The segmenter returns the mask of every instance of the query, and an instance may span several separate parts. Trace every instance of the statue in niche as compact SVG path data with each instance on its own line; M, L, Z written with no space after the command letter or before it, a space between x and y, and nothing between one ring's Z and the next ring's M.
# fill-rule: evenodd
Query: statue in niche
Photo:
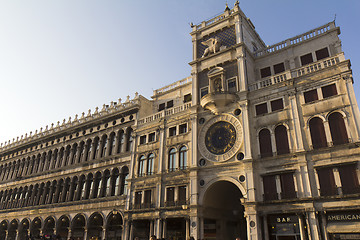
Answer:
M200 43L208 47L204 50L203 56L201 57L204 57L210 54L211 53L216 53L220 48L220 42L218 38L210 38L207 40Z
M214 86L215 92L221 92L222 87L221 80L220 79L216 79L214 82Z

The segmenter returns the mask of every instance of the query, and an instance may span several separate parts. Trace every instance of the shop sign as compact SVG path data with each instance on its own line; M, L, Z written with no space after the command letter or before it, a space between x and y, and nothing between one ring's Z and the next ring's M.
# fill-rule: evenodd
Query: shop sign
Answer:
M359 222L360 220L360 211L354 211L350 212L328 212L326 215L327 221L330 222Z
M298 217L295 215L269 215L269 221L271 224L282 223L298 223Z

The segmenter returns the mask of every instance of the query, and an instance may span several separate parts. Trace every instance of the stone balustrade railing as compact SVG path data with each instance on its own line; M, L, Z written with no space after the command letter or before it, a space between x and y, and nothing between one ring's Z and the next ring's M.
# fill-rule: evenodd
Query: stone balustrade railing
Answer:
M263 88L294 78L309 74L334 65L345 60L345 57L343 53L328 58L322 59L321 60L296 69L290 70L288 70L280 74L275 75L260 81L257 81L256 83L249 85L249 91L257 90Z
M186 84L192 82L192 76L188 77L178 81L166 86L159 89L157 89L153 91L153 95L156 96L156 95L164 93L171 90L175 88Z
M261 49L256 52L255 51L255 56L261 56L275 52L280 50L286 47L297 44L304 41L318 36L323 34L332 29L336 28L335 23L336 22L331 22L322 26L304 33L275 44L267 47L265 49Z
M97 106L92 114L91 109L89 109L86 115L84 111L81 116L75 115L75 118L73 120L70 116L68 120L64 119L62 123L58 120L57 124L52 123L49 128L48 124L45 128L41 128L35 131L35 133L31 132L27 134L21 136L0 144L0 151L6 150L11 148L22 144L54 133L59 132L67 128L81 124L107 115L118 111L122 111L129 108L139 104L139 97L138 93L135 93L135 97L131 100L129 95L126 100L123 104L121 98L119 98L117 103L112 101L109 105L104 104L101 110Z
M149 116L138 120L136 124L140 125L152 122L163 118L169 116L182 112L190 108L191 106L191 102L190 102L182 105L173 107L169 109L162 110L162 111Z

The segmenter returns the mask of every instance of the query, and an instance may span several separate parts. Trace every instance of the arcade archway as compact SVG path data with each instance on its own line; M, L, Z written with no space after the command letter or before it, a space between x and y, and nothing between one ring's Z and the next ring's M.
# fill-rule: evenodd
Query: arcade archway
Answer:
M234 184L228 181L219 181L214 183L206 190L203 201L203 231L205 240L228 240L226 239L232 240L237 237L241 237L241 239L247 239L247 232L246 221L244 217L244 208L242 205L240 200L243 196L239 188Z

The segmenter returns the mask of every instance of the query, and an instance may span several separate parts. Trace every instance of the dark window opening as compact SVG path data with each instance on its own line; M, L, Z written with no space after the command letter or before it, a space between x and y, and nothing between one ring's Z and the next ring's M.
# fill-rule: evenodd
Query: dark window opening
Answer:
M255 106L256 110L256 115L259 115L268 113L267 107L267 103L263 103Z
M179 134L182 134L187 132L187 124L186 123L184 124L179 125Z
M319 60L329 57L329 53L327 48L323 48L323 49L318 50L315 52L317 60Z
M175 136L176 134L176 126L174 127L169 128L169 136Z
M133 207L138 209L141 208L142 193L140 190L139 192L135 192L135 200L134 204L135 206Z
M323 98L327 98L331 96L337 95L337 91L336 86L335 84L330 84L332 85L329 85L322 87L321 88L323 96Z
M183 101L184 103L189 102L192 100L192 95L191 94L187 94L185 95L184 96L184 100Z
M159 103L158 111L161 111L165 109L165 103L161 103L160 105Z
M259 136L260 152L262 158L267 157L269 157L273 155L272 150L271 139L270 132L268 129L264 129L259 132Z
M207 88L202 88L200 91L200 96L201 98L206 95L208 94L208 88L206 87Z
M305 103L312 102L318 100L318 98L317 89L313 89L315 90L309 90L311 91L304 92L304 95Z
M277 200L278 198L275 175L270 175L272 176L263 176L264 195L264 200L268 201L269 200Z
M344 144L349 142L347 133L343 117L340 113L336 112L330 115L328 120L333 144L336 145Z
M327 147L327 143L323 122L320 118L316 117L314 118L313 118L309 121L309 125L312 143L314 149L316 149L320 148Z
M300 57L301 62L302 66L306 65L313 62L313 60L312 53L310 53L305 55L304 55Z
M144 207L146 208L150 208L151 206L151 190L146 190L144 196Z
M328 196L337 195L337 188L335 183L334 176L332 168L326 167L327 168L323 168L317 169L317 173L319 181L320 189L320 195L323 196Z
M175 197L174 199L175 193L175 188L173 187L169 187L168 189L167 187L166 196L166 206L174 206L175 204Z
M341 181L342 189L343 194L349 194L360 193L360 190L359 183L356 171L356 164L349 164L351 165L347 165L339 166L338 168Z
M150 132L148 141L150 142L154 142L155 140L155 133L151 133Z
M178 202L181 206L182 205L186 204L186 186L179 186L178 191Z
M280 63L278 64L277 64L273 66L274 70L274 73L277 74L285 71L285 67L284 63Z
M173 107L173 100L171 100L167 102L166 107L167 108L169 108Z
M140 136L140 144L145 144L146 142L146 135L142 135L144 136Z
M281 198L284 199L289 199L296 198L295 184L294 183L293 173L285 173L280 175L281 189Z
M287 131L286 127L284 125L280 125L275 128L275 136L277 153L278 155L285 154L289 153L289 145Z
M279 99L271 101L271 108L272 112L279 110L285 109L284 108L283 103L283 99Z
M228 80L228 91L231 92L235 92L236 90L236 80L234 79L230 79L232 80Z
M270 67L268 67L260 69L261 77L261 78L265 78L266 77L271 76L271 71Z

